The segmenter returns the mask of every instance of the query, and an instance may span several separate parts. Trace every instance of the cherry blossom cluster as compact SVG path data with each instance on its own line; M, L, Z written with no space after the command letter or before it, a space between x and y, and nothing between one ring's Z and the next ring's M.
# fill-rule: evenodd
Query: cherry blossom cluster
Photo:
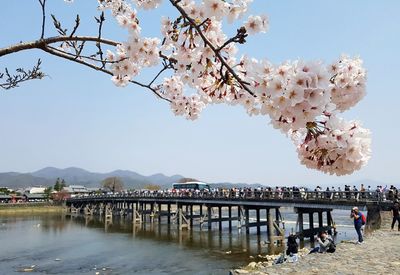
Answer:
M331 102L329 86L329 76L326 69L321 62L305 62L301 61L289 62L276 66L265 60L261 61L251 59L243 58L240 65L240 69L247 75L247 81L251 83L252 89L257 95L253 102L259 107L254 109L254 106L246 106L248 113L255 114L270 115L272 126L286 133L305 127L306 123L314 120L325 112L331 112L335 107Z
M318 61L308 62L300 60L290 61L275 65L266 60L257 60L247 56L237 57L238 45L246 42L247 36L267 31L269 27L268 17L263 15L248 15L234 36L228 36L223 30L223 23L225 19L229 22L241 19L247 14L251 0L196 0L169 1L179 12L175 18L162 17L161 22L161 38L142 38L140 22L136 10L125 0L99 0L100 9L110 9L120 26L129 30L129 36L127 41L118 45L115 52L108 51L107 60L116 62L109 66L113 74L112 80L118 86L125 86L145 67L158 66L161 59L164 65L169 61L170 76L164 78L161 84L152 86L168 101L174 114L194 120L208 104L216 104L220 103L243 106L248 114L269 116L272 125L293 139L296 146L301 163L310 168L319 170L325 173L340 175L350 174L365 165L370 157L370 133L357 122L346 122L335 115L356 105L365 95L366 72L362 65L361 59L344 56L330 66ZM138 9L153 9L161 6L161 0L132 0Z
M143 67L149 67L157 65L159 62L159 49L158 47L161 42L159 38L143 38L140 36L141 32L141 28L139 24L139 20L137 16L137 11L134 9L123 0L99 0L100 9L110 9L112 13L115 17L119 25L129 31L128 41L122 43L117 46L116 53L114 53L109 50L107 52L107 61L117 61L111 65L111 70L113 74L112 80L115 85L122 87L126 86L132 78L138 75ZM150 6L157 6L154 2L158 1L136 1L142 8L150 8Z
M365 95L366 72L362 65L362 60L359 58L350 58L347 56L342 56L339 60L332 64L329 68L330 73L332 77L331 93L332 101L336 106L337 110L342 112L356 105Z
M360 123L356 121L352 121L348 122L342 119L333 116L321 125L314 123L309 123L306 136L304 142L298 146L297 151L302 164L311 169L317 169L327 174L345 175L350 174L364 166L370 158L371 154L371 139L369 130L361 127Z

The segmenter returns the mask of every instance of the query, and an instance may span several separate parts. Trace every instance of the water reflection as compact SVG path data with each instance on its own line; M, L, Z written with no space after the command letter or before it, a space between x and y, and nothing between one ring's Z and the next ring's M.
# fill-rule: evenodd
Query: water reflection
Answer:
M137 239L144 239L151 240L156 242L173 243L192 249L205 249L214 251L224 255L237 256L243 259L247 259L251 256L256 256L262 254L277 254L283 251L283 247L267 243L267 238L266 233L259 236L255 234L247 235L243 233L235 232L229 233L227 227L220 231L217 229L211 231L194 227L192 230L185 230L179 231L176 224L170 224L146 223L133 225L130 219L115 217L111 220L105 220L95 216L89 216L74 215L65 217L85 227L104 230L105 233L123 233L132 234L132 238Z
M282 251L281 247L276 250L265 242L267 239L265 227L261 231L262 235L257 237L255 227L247 236L243 230L240 234L234 225L231 234L227 226L222 228L221 232L216 228L210 231L205 228L201 230L199 224L195 224L192 231L179 231L176 224L167 225L164 221L161 225L157 223L149 223L133 226L132 220L116 218L106 221L98 217L70 216L47 214L46 215L0 216L0 274L20 274L17 270L35 265L35 274L95 274L94 269L109 267L113 270L110 274L205 274L227 274L229 269L244 265L256 259L249 258L270 253L276 254ZM334 212L335 219L338 225L339 232L338 239L344 239L355 238L355 232L348 212ZM295 215L289 209L284 215L286 222L286 231L290 232L296 225Z

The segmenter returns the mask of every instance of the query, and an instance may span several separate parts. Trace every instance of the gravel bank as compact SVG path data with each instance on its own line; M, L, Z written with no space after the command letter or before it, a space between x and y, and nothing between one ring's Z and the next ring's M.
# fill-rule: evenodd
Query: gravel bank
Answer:
M271 275L286 274L348 274L400 274L400 232L390 230L390 224L391 220L390 216L386 213L383 215L382 228L366 236L363 244L357 245L355 240L351 241L343 242L337 245L336 253L330 254L310 254L300 258L299 262L295 263L285 263L280 265L268 266L263 266L263 263L252 264L245 268L233 271L232 274L267 274Z

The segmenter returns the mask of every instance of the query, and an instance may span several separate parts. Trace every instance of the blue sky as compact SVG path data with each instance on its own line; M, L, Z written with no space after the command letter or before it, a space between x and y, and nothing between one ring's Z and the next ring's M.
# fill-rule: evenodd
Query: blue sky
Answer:
M270 32L251 37L241 51L257 58L267 58L275 63L290 59L322 60L328 63L344 53L361 56L368 71L367 96L355 107L342 115L348 119L359 119L373 134L373 157L365 168L347 177L328 176L301 166L292 142L270 126L267 117L249 117L241 107L211 106L205 109L199 120L192 122L173 115L166 103L158 100L146 90L133 86L121 89L114 86L108 76L34 50L0 58L0 68L8 67L12 69L22 66L30 67L40 57L43 61L42 69L49 75L45 80L28 82L13 90L0 92L0 171L14 171L27 172L50 166L63 168L75 166L98 172L105 172L117 169L130 169L146 175L161 172L168 175L179 174L214 182L259 182L267 184L337 184L365 179L371 179L388 183L398 183L400 179L398 171L398 140L400 129L396 120L400 115L399 71L400 57L398 50L400 46L400 1L392 0L380 1L360 0L322 1L318 0L296 1L254 0L251 13L264 13L270 16ZM33 40L40 36L40 7L36 0L8 1L0 11L0 48L21 41ZM53 13L63 21L67 27L71 27L76 13L80 13L82 22L79 34L97 34L92 16L96 15L96 0L77 0L71 6L60 0L52 0L47 14ZM159 34L160 15L174 13L165 0L163 7L153 12L141 12L141 22L145 35L154 36ZM117 28L114 20L108 15L104 36L118 40L125 40L126 32ZM151 71L145 71L139 79L151 79ZM236 25L226 28L227 33L234 34ZM54 35L49 21L46 34Z

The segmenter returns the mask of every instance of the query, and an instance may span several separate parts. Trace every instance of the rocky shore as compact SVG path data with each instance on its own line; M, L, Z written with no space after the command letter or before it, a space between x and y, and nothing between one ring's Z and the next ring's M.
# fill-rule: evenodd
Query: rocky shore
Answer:
M307 254L303 252L298 262L294 263L290 263L286 262L279 265L272 265L272 261L260 262L254 262L241 269L234 270L230 273L237 275L242 274L266 274L270 275L287 274L350 274L400 274L400 232L396 230L391 232L390 227L391 218L386 212L382 217L382 228L366 235L364 243L359 245L355 241L344 241L337 245L336 252L331 254L321 254L317 253L313 254Z

